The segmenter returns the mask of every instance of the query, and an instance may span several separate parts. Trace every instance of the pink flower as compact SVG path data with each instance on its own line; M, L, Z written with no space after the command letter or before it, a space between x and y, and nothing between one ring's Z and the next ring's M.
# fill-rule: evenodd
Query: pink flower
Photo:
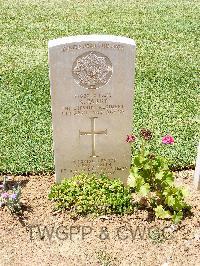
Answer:
M6 192L5 192L1 194L1 197L5 199L9 198L9 194Z
M170 135L167 135L162 138L162 143L165 144L174 144L174 137Z
M126 142L131 143L131 142L135 142L136 138L134 135L127 135Z

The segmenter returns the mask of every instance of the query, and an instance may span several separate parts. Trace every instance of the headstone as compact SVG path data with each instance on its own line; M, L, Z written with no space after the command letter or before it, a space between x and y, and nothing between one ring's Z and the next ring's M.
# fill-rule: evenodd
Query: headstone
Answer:
M199 142L197 154L196 164L195 168L194 177L194 184L197 190L200 190L200 142Z
M74 36L61 38L49 41L49 59L53 128L54 152L55 159L56 181L59 182L64 178L68 178L83 172L100 174L104 173L113 178L120 178L125 184L129 173L131 158L130 144L126 143L126 136L132 132L133 103L133 88L134 72L135 50L135 42L131 39L125 37L101 35L90 35L88 36Z

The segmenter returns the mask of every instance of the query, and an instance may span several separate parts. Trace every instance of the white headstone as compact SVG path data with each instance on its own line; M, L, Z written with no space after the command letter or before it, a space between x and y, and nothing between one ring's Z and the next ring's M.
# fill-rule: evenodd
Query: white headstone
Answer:
M194 184L198 191L200 188L200 142L199 142L197 154L196 164L195 168L194 179Z
M133 91L135 52L135 42L131 39L117 36L97 35L91 35L89 36L75 36L62 38L49 41L49 58L53 127L54 153L55 159L56 181L59 182L64 178L68 178L74 175L82 172L89 173L104 173L113 178L120 178L125 184L130 171L131 155L130 144L126 143L126 136L132 132L133 100Z

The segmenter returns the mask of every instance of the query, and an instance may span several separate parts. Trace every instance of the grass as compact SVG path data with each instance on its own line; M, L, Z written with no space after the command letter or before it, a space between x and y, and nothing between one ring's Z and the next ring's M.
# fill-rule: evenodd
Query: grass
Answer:
M200 6L199 1L177 0L165 0L106 1L75 1L59 0L55 1L35 0L30 1L2 0L0 6L1 20L1 59L0 110L0 172L6 173L49 172L54 171L53 163L50 94L49 89L47 44L48 40L63 36L92 33L122 35L132 38L136 41L137 47L136 78L135 83L134 120L133 124L134 132L138 132L141 127L148 127L153 130L155 135L154 148L157 152L170 158L177 169L192 166L196 155L196 146L200 137L200 91L198 84L199 38L198 40ZM160 137L168 132L175 137L176 143L174 147L160 147Z

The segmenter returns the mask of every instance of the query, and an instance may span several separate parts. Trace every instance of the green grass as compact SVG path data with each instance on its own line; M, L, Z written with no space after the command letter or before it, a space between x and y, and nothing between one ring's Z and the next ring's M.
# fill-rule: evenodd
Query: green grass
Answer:
M196 146L200 137L200 90L198 86L199 38L200 1L174 0L106 1L72 1L62 0L53 1L37 0L30 1L2 0L0 8L2 24L1 35L1 76L0 99L0 171L5 173L48 172L54 169L53 164L50 99L48 72L47 44L48 40L63 36L92 33L122 35L132 38L136 41L137 49L134 113L134 132L138 132L141 127L148 127L154 131L155 135L154 148L158 153L163 154L173 160L173 165L177 167L187 167L194 164L196 153ZM167 147L163 148L160 144L160 136L170 133L175 137L176 143L174 147Z

